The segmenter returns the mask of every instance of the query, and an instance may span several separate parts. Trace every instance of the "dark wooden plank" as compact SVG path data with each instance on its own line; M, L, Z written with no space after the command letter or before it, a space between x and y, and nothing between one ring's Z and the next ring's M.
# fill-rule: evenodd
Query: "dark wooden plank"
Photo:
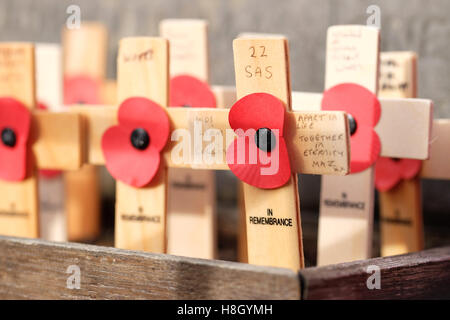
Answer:
M300 273L302 289L303 289L302 299L419 299L450 298L450 247L442 247L405 255L372 259L328 266L304 269ZM374 272L367 273L368 266L378 266L380 270L381 288L369 290L367 286L367 280Z
M70 243L55 243L38 240L4 237L0 237L0 299L7 299L300 299L298 274L286 269L261 267L232 262L203 260L166 255L131 251L107 247ZM65 286L70 275L65 272L70 265L79 266L81 273L80 289L69 289Z

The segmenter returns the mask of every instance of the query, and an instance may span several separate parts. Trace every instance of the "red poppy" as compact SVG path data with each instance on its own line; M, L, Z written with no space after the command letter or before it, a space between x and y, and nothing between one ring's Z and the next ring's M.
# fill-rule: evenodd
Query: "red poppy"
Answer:
M31 117L30 112L21 102L12 98L4 97L0 99L0 129L1 133L0 150L0 179L11 181L18 181L22 180L26 177L27 157L27 144L29 133Z
M384 157L380 157L376 164L375 185L378 190L383 192L391 189L397 185L402 179L411 179L415 177L419 172L421 167L422 161L413 159L395 159Z
M101 82L91 77L85 76L76 76L74 77L66 77L64 80L64 105L79 104L101 104Z
M374 129L380 117L381 110L379 101L375 95L365 88L359 85L351 83L344 83L335 86L325 91L322 100L322 110L339 111L344 111L349 114L351 137L351 155L350 172L355 173L363 171L373 165L378 158L381 148L381 144L378 136Z
M272 95L265 93L256 93L245 96L234 104L229 113L229 122L231 127L238 136L228 148L226 156L228 165L232 172L241 180L253 186L265 189L272 189L280 187L287 183L291 175L290 164L286 144L283 135L283 131L285 115L285 107L282 101Z
M41 169L43 170L39 170L39 173L42 177L47 178L53 178L60 175L62 171L58 170L51 170ZM45 103L39 102L38 105L38 109L41 110L47 110L49 109Z
M119 125L111 127L103 134L102 141L102 148L105 159L107 169L115 179L135 187L142 187L148 184L153 178L157 172L160 162L160 153L167 141L170 128L169 119L163 108L154 102L146 98L140 97L132 97L124 101L121 105L118 112L118 119Z
M186 107L207 107L211 108L216 107L216 100L214 94L207 83L189 75L180 75L171 79L170 84L170 99L169 106Z

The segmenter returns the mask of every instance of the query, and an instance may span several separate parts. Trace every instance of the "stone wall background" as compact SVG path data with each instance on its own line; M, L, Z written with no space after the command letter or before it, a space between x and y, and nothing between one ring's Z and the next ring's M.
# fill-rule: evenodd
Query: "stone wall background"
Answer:
M108 77L115 77L115 61L118 40L125 36L148 35L158 35L158 22L165 18L206 18L210 24L210 41L211 83L216 84L233 85L234 81L232 54L232 40L241 32L283 33L289 37L290 45L292 88L298 91L322 92L324 84L324 63L326 28L335 24L365 24L368 16L365 9L373 3L381 8L382 50L413 50L419 54L419 97L434 99L435 105L435 117L450 117L450 1L444 0L369 0L277 0L150 0L0 0L0 41L60 42L60 29L67 19L66 9L71 3L81 6L81 20L97 20L103 22L109 29ZM425 212L450 212L450 182L424 181ZM302 207L317 209L320 178L308 176L301 179ZM234 188L225 182L232 179L231 175L221 174L218 179L220 194L223 199L235 198Z

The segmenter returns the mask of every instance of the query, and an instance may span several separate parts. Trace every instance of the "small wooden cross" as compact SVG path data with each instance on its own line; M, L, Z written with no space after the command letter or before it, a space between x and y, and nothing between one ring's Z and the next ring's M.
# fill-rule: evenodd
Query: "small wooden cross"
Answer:
M229 110L217 108L166 108L170 120L172 139L163 150L163 157L157 174L149 184L141 188L136 188L119 181L117 185L116 214L116 243L118 247L160 252L166 252L165 232L166 194L166 168L188 168L218 170L229 170L226 158L227 138L234 138L228 119ZM285 186L269 191L246 186L246 210L252 221L258 221L267 216L290 221L289 226L262 225L257 223L248 225L249 243L249 263L285 267L297 269L303 266L303 259L296 179L294 175ZM285 136L292 171L313 174L336 174L343 175L348 172L348 123L345 113L333 111L319 112L286 112ZM168 49L166 40L155 38L128 38L121 41L118 58L118 91L119 103L126 98L139 96L150 98L163 106L167 106L168 62ZM281 39L270 39L236 40L234 45L236 72L239 97L245 93L269 91L289 107L290 103L287 40ZM78 107L71 110L82 114L87 124L87 157L91 163L104 164L100 141L104 131L117 123L117 107ZM195 123L207 121L220 137L213 148L200 144L200 154L205 155L199 159L182 148L184 141L177 141L177 134L195 131ZM263 65L272 75L271 79L255 78L246 85L246 69L251 68L257 78L262 75ZM319 147L307 137L317 134L328 137ZM248 50L252 48L266 49L263 56L254 55ZM187 149L196 145L195 139L187 143ZM207 161L208 156L212 156L216 161ZM179 162L179 158L187 160ZM246 68L247 63L252 67Z
M0 43L0 98L12 98L20 103L31 112L28 142L26 146L26 174L24 179L6 180L0 180L0 235L6 235L24 237L39 237L39 213L37 175L37 169L48 169L71 170L78 169L83 162L81 117L76 114L45 112L35 111L36 104L35 75L35 53L33 45L28 43ZM19 130L19 126L25 126L26 117L23 122L17 123L10 119L10 123L2 123L2 137L0 149L4 153L17 152L20 142L28 136L23 130ZM12 164L4 161L2 169L11 173ZM17 112L17 105L13 110L9 109L8 113ZM6 108L3 101L0 108Z
M213 259L216 255L217 248L216 219L216 205L215 176L214 171L206 170L195 170L179 168L168 169L168 210L167 215L168 243L167 252L176 255ZM182 90L183 88L177 89L177 76L189 76L208 84L208 55L207 22L203 20L192 20L170 19L161 21L160 26L160 33L162 37L168 39L170 44L170 66L171 84L170 93L175 101L179 98L173 90ZM188 94L205 95L205 87L196 86L198 92L187 92L185 98L181 103L195 107L216 107L216 100L214 105L193 105L189 100L193 98ZM169 105L173 107L180 107L171 104L176 103L169 100Z
M79 29L70 29L64 28L62 34L62 41L64 54L63 59L64 89L64 104L70 108L74 104L103 104L103 86L106 70L107 44L107 30L103 24L94 22L83 22ZM100 192L99 168L91 165L84 165L79 171L65 172L64 177L66 188L66 199L65 203L68 229L68 240L73 241L80 241L93 240L99 236L101 227Z
M450 169L449 158L446 150L450 144L448 137L450 136L450 119L435 119L433 123L430 145L430 156L428 160L423 161L421 172L413 178L400 181L395 187L385 192L380 192L381 244L381 255L386 256L402 254L422 250L424 246L423 221L422 214L422 196L420 178L443 179L450 179ZM413 52L382 52L380 58L381 62L380 83L380 95L394 97L417 97L417 55Z
M370 167L364 171L341 178L328 176L322 178L321 197L319 224L318 265L323 265L369 258L371 254L372 240L374 193L374 168ZM362 26L335 26L328 29L327 44L326 89L341 83L356 83L366 88L372 92L377 93L378 83L379 30L372 27ZM397 158L428 159L428 154L432 114L432 101L423 99L408 99L380 98L381 116L374 129L378 136L381 144L380 156ZM316 110L320 107L321 95L300 93L295 95L294 109L297 105L309 105L309 109Z
M392 189L385 191L379 191L380 216L381 252L381 256L388 256L402 254L422 250L424 245L423 225L421 195L420 178L416 176L412 178L399 181ZM413 52L381 52L380 57L379 97L403 98L417 98L417 55Z

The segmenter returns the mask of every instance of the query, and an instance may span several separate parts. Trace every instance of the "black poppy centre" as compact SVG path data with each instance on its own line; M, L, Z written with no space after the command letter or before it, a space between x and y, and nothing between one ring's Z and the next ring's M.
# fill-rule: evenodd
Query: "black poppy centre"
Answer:
M150 143L150 137L148 133L145 129L141 128L137 128L132 131L130 138L133 147L139 150L145 150L148 146Z
M354 117L350 114L348 114L348 118L350 133L350 135L352 135L356 132L357 128L357 123Z
M266 128L261 128L256 131L255 138L255 142L257 147L262 150L267 152L272 151L276 144L276 139L274 134L270 129Z
M10 147L14 147L16 143L16 135L14 131L10 128L4 128L1 133L1 137L2 143L6 146Z

